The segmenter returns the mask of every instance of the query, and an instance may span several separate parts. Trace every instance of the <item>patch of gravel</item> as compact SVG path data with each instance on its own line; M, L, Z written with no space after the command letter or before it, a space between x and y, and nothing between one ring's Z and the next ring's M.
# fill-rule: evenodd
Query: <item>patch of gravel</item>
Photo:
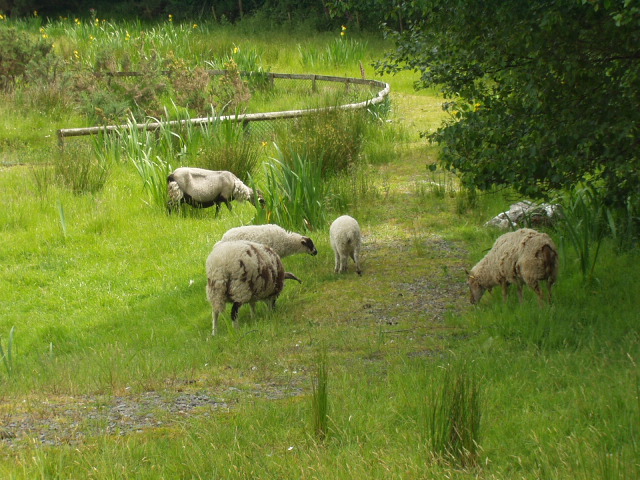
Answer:
M249 397L270 399L274 400L302 395L304 390L298 386L273 384L255 385L248 389L232 387L217 391L206 389L189 392L163 391L159 392L154 391L115 397L101 396L87 396L69 397L53 401L47 400L23 406L22 410L3 415L0 430L0 441L9 447L13 447L25 442L34 442L44 445L77 444L84 442L88 437L103 435L115 435L124 436L151 428L169 427L189 417L200 415L206 417L216 413L228 412L243 398Z

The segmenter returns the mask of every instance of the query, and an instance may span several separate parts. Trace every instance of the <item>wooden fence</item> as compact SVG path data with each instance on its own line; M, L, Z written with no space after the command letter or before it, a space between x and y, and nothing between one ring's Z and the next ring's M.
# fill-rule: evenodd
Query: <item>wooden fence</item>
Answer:
M329 107L275 112L232 115L217 117L206 117L172 121L103 126L80 128L69 128L59 129L57 133L60 145L63 146L65 137L83 136L134 128L140 129L155 130L162 126L183 125L188 123L196 125L206 124L221 121L227 121L248 123L258 121L264 121L294 118L332 110L352 110L366 108L383 102L390 92L389 84L381 81L365 79L308 74L288 74L267 73L259 75L266 75L272 83L277 79L302 80L312 81L312 90L315 90L317 82L335 82L344 83L347 89L351 85L362 85L380 88L376 96L361 102ZM135 72L113 72L105 75L116 76L139 76L143 74ZM222 70L214 70L208 72L213 75L220 75L226 72Z

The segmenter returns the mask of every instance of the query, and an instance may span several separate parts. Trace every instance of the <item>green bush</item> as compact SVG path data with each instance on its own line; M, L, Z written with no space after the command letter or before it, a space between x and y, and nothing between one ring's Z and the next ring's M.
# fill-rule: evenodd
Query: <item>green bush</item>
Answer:
M11 89L21 80L25 78L29 70L35 71L35 64L42 62L46 62L49 55L52 51L53 45L42 38L35 40L26 32L17 30L14 28L0 28L0 45L2 45L2 51L0 55L0 89L7 90Z

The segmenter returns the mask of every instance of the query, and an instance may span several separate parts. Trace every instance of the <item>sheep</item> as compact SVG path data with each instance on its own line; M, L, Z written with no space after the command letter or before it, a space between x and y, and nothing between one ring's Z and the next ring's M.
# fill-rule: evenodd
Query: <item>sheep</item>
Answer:
M335 254L335 273L345 273L349 267L347 266L349 257L354 260L358 275L363 275L360 266L361 233L358 222L352 216L344 215L337 218L330 226L330 242Z
M208 279L206 289L207 297L212 306L212 336L216 333L219 315L224 311L227 303L232 303L231 319L236 328L239 308L244 304L249 303L254 314L256 301L264 301L270 304L271 308L275 308L275 303L283 288L285 279L292 279L302 283L293 273L285 272L281 259L274 250L267 246L254 242L240 240L216 243L206 261L206 270Z
M294 232L289 232L275 224L267 224L265 225L253 225L237 227L231 229L226 232L221 239L220 242L239 240L245 240L252 241L266 245L272 248L282 258L299 253L307 253L314 256L318 253L312 239Z
M231 200L256 202L256 192L245 184L235 175L228 171L215 171L198 168L186 167L179 167L167 177L169 201L168 206L170 210L180 204L185 203L197 208L206 208L216 205L216 217L223 202L231 210ZM258 202L263 206L265 198L257 191Z
M506 233L497 239L489 253L468 272L468 284L470 288L472 304L477 304L486 290L491 290L494 286L501 285L504 299L506 302L509 284L517 283L519 299L522 303L523 293L523 285L526 284L536 292L540 306L544 304L543 293L539 282L546 280L548 285L548 301L551 303L553 285L557 280L559 265L558 250L550 236L529 228L525 228L512 232Z

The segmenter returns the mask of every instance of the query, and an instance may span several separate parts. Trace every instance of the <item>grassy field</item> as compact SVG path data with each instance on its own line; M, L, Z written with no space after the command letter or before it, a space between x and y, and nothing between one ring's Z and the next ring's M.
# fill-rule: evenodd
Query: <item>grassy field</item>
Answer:
M443 117L437 92L413 92L411 74L385 78L392 85L391 110L377 135L366 136L363 156L369 160L363 179L342 178L358 185L346 205L327 202L327 223L307 233L318 247L319 256L289 256L283 263L304 282L287 284L274 312L260 304L253 319L247 306L240 310L238 330L231 328L228 311L216 338L211 337L211 309L205 297L205 260L214 243L231 227L250 223L257 214L254 206L236 203L216 218L212 210L173 216L151 206L141 178L130 160L113 163L103 187L94 193L75 194L36 169L58 156L55 129L87 122L75 112L20 112L13 93L0 102L2 142L0 242L0 475L4 478L287 478L632 479L640 475L639 306L640 277L637 251L619 251L613 241L604 240L591 282L581 276L577 254L559 230L550 232L561 248L561 271L552 306L541 307L530 289L520 305L514 291L506 304L498 291L486 295L478 307L470 306L465 271L481 258L500 232L482 226L517 198L503 192L473 197L460 189L452 176L426 168L436 161L437 149L420 141L419 132L437 127ZM274 72L300 72L360 76L359 56L337 66L320 62L321 53L304 57L299 51L327 52L335 37L291 32L252 36L241 28L200 26L196 45L252 45L262 66ZM358 218L364 234L363 276L334 274L328 231L330 221L344 212ZM69 57L94 35L68 21L47 28ZM373 38L361 38L364 65L379 56L385 43ZM95 153L91 140L70 139L71 148ZM164 27L153 33L181 45L181 37ZM275 154L270 146L261 150L261 162ZM19 25L38 33L39 25Z

